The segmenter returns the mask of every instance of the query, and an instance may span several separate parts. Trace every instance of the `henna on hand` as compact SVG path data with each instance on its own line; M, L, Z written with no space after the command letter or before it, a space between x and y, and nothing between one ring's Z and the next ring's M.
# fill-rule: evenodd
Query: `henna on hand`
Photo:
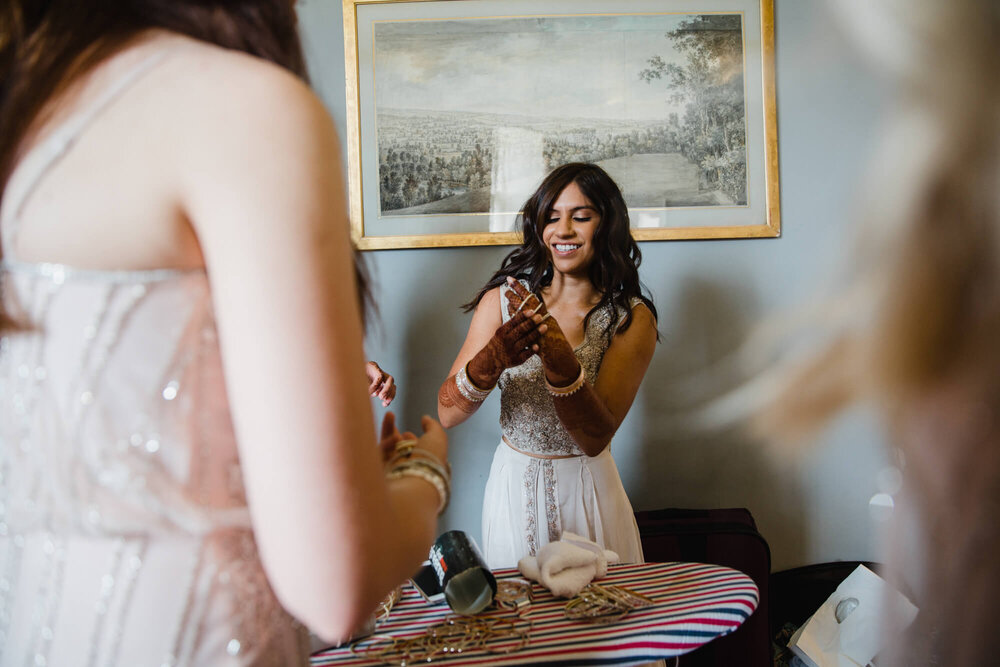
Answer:
M538 328L542 319L531 312L522 311L498 327L494 335L480 351L467 364L466 371L470 381L477 387L483 390L489 390L495 385L500 375L505 369L520 365L537 352L538 348L537 343L543 334Z
M529 291L518 281L509 282L506 294L507 302L507 312L509 317L515 316L519 311L524 310L535 312L543 316L543 319L549 317L547 310L541 298L537 295Z
M547 379L554 386L564 386L569 384L579 375L580 365L572 348L561 329L556 319L549 314L543 301L518 281L508 280L509 290L507 294L509 313L525 304L524 308L533 307L538 314L542 315L547 327L539 343L539 354L542 360ZM536 299L538 305L534 306Z

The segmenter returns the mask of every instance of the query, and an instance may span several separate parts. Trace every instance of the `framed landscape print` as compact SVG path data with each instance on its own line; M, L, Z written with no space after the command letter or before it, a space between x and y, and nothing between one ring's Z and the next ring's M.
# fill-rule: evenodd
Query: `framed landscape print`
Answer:
M594 162L607 170L624 192L636 240L775 237L780 231L774 76L773 0L343 0L347 74L348 173L353 238L361 249L430 247L519 243L518 211L549 170L572 161Z

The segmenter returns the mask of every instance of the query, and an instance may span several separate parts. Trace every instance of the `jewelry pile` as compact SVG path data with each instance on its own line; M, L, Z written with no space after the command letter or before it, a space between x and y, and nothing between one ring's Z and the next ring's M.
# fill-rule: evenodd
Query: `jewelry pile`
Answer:
M521 616L529 610L532 597L530 582L519 579L498 580L494 599L497 608L515 612L516 616L450 616L438 624L428 627L423 635L404 639L376 634L354 642L350 652L360 657L402 667L418 663L428 663L447 656L481 651L493 654L507 654L519 650L528 644L532 621ZM396 589L378 606L377 619L383 621L399 598L400 589Z
M479 651L495 654L506 654L521 649L528 643L531 621L513 617L490 618L451 616L438 624L428 627L423 635L410 638L396 638L385 635L376 635L354 642L350 648L353 655L403 667L417 663L430 663L436 658ZM518 623L523 623L526 627L518 628Z
M650 606L655 604L653 600L635 591L622 587L610 585L604 586L592 583L584 588L577 596L567 602L563 613L567 619L593 623L612 623L622 618L633 609Z
M511 611L521 615L529 610L532 598L531 585L528 581L520 579L506 579L497 581L497 589L494 599L497 607Z

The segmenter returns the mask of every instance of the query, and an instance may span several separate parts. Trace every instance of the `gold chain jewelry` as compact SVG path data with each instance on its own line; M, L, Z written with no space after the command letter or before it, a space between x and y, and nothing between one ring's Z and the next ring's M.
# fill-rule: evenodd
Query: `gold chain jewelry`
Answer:
M396 587L377 605L375 614L376 622L380 621L386 618L400 598L402 592L401 587Z
M635 591L622 587L609 585L605 586L592 583L587 586L575 597L566 604L564 614L567 619L595 623L609 623L619 620L635 608L650 606L656 603L653 600Z
M494 599L498 607L513 611L519 614L525 613L530 607L532 599L532 591L530 582L522 579L506 579L497 581L497 589Z
M374 635L354 642L351 646L351 653L362 658L405 667L417 663L431 663L435 658L481 651L494 654L506 654L520 649L528 644L532 624L530 620L513 617L486 618L482 617L451 616L427 628L423 634L409 639L393 638L386 635ZM526 627L518 629L518 624L525 623Z

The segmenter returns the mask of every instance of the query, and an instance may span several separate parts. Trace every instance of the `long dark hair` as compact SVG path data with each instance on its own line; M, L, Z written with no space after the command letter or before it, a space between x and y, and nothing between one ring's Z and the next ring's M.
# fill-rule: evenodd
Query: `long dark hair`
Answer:
M308 82L293 3L289 0L73 0L4 0L0 13L0 116L0 202L26 136L39 121L48 102L66 90L70 84L125 46L133 38L144 30L159 28L227 48L244 52L278 64ZM355 250L356 275L364 312L372 307L366 268ZM0 309L0 332L9 320Z
M597 255L588 268L590 281L601 294L600 302L587 313L583 323L585 328L592 315L610 304L619 312L625 312L625 318L619 328L615 317L611 318L604 332L609 341L617 331L628 329L632 321L631 300L638 297L657 318L657 312L652 300L643 294L638 272L641 261L641 251L631 234L628 210L620 189L611 177L596 164L575 162L562 165L549 173L524 205L519 218L522 229L522 244L504 258L499 269L472 300L463 306L466 312L474 309L489 290L504 283L508 275L527 280L531 291L535 292L552 283L553 269L549 251L542 239L542 231L548 223L550 211L561 192L571 183L575 183L601 216L593 241Z

